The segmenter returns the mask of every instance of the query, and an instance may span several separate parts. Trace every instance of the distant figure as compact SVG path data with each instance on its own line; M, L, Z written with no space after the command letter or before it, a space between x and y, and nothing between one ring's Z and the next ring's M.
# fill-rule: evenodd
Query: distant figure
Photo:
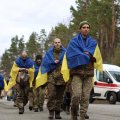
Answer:
M39 72L42 60L42 56L41 55L37 55L35 60L34 63L34 70L35 68L34 75L33 86L33 90L31 94L31 99L29 99L29 105L33 105L34 111L34 112L38 112L38 110L43 111L44 99L46 98L44 97L45 95L44 91L45 93L45 85L41 86L40 86L36 88L36 80L38 73ZM33 93L33 97L32 95Z
M28 95L30 87L32 87L32 82L34 77L34 73L33 62L27 55L26 51L23 51L20 57L18 57L14 63L12 68L11 71L10 76L11 76L8 86L9 89L13 87L14 85L16 89L16 97L17 105L19 109L19 114L23 114L24 112L24 106L27 104L28 100Z
M8 90L8 88L7 83L5 79L1 74L0 77L0 97L3 98L1 97L5 96L5 94Z
M2 75L0 75L0 98L2 98L1 93L1 92L4 88L4 79Z

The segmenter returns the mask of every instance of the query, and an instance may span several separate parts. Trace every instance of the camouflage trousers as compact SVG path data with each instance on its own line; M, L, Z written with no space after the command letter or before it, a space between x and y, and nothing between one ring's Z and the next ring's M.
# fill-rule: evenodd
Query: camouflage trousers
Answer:
M72 116L77 116L77 115L79 108L79 103L80 105L80 116L82 116L86 114L88 109L89 103L89 98L92 87L92 78L90 77L86 78L82 78L79 76L75 75L74 77L73 75L73 78L71 82L71 91L72 95L71 102L71 112Z
M38 87L37 89L34 87L30 90L29 95L29 106L36 108L41 107L43 107L45 98L45 88Z
M65 85L55 85L51 83L48 83L48 87L47 85L48 89L48 99L47 106L49 111L53 110L56 111L60 111L62 103L63 103L63 96L65 88Z
M33 89L35 88L30 88L28 96L29 103L29 107L33 107L34 105L34 96Z
M17 106L17 99L16 101L17 97L17 91L16 84L13 88L13 96L14 106Z
M43 88L39 87L39 88L33 90L34 96L34 108L43 107L45 98L45 88Z
M28 97L29 89L29 85L23 87L18 83L17 82L15 87L16 89L16 101L18 108L23 108L28 102Z

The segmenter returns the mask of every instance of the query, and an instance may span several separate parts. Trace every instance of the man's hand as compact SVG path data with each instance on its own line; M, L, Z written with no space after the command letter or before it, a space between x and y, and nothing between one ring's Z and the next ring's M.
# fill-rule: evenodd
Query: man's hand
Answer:
M21 71L25 71L25 68L19 68L20 73Z
M36 82L35 84L35 80L33 80L32 85L35 86Z
M90 58L91 62L94 62L92 63L96 62L96 58L92 56L89 52L85 51L84 53L88 55Z
M58 60L53 61L57 64L58 62L59 64L59 60Z
M88 55L90 57L91 56L89 52L85 51L84 53Z
M96 62L96 58L92 56L90 59L92 63L93 61L93 63Z
M20 72L24 71L27 72L28 72L28 69L24 68L20 68L19 71Z
M26 72L28 72L28 69L25 69Z

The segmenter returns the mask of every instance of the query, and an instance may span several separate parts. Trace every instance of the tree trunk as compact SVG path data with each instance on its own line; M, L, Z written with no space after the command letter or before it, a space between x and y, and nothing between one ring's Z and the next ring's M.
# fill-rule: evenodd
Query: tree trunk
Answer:
M112 34L111 39L112 37L111 42L111 49L114 50L114 46L115 38L115 20L116 22L115 17L115 6L114 1L116 0L112 0ZM113 52L112 57L114 54Z

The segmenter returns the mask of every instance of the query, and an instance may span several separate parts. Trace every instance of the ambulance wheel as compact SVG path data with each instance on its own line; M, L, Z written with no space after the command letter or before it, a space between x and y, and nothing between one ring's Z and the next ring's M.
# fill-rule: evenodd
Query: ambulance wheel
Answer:
M117 97L116 93L112 92L110 94L109 92L108 100L110 104L116 104L117 98Z

